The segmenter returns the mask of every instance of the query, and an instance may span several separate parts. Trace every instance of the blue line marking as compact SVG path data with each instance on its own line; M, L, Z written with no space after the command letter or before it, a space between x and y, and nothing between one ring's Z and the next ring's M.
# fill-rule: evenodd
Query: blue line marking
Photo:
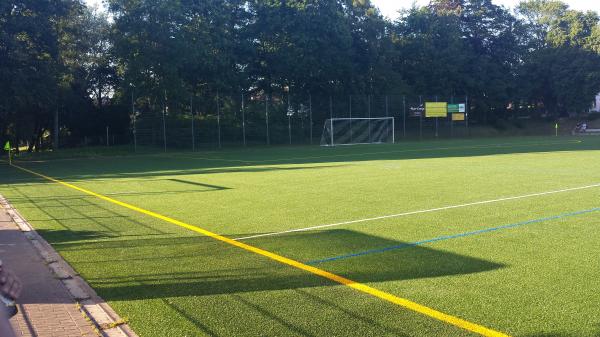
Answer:
M585 210L570 213L566 213L554 216L526 221L517 223L467 232L451 235L442 236L430 239L408 243L404 243L399 245L375 249L360 252L356 253L337 256L323 259L308 261L306 264L312 265L344 259L389 251L399 249L411 247L446 240L481 234L490 232L522 226L531 224L544 222L558 219L576 216L600 211L600 208L595 208L591 209Z

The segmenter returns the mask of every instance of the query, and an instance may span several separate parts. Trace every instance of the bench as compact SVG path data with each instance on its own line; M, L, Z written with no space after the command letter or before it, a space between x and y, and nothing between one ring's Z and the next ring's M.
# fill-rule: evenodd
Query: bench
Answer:
M589 128L584 131L578 131L574 130L573 133L575 135L600 135L600 129L591 129Z

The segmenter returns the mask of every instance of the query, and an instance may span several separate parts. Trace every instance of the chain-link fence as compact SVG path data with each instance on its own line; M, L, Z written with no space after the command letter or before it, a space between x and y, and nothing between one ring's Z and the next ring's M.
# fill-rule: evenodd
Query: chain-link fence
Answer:
M53 126L60 131L43 138L41 146L66 147L97 145L109 146L131 144L137 147L190 150L231 146L247 146L285 144L302 145L321 145L324 132L328 132L324 122L333 119L379 118L393 118L393 141L445 138L483 137L504 135L546 135L555 133L555 120L550 120L544 107L524 100L515 100L502 109L494 109L483 99L473 99L468 95L391 95L290 93L281 92L266 94L261 92L249 93L193 95L176 100L163 97L132 97L125 113L122 105L104 108L102 113L85 117L75 114L70 115L57 111ZM441 103L445 106L444 113L433 117L427 113L427 104ZM83 124L71 121L74 117L94 120L85 127L70 128L63 125ZM562 122L559 134L569 134L575 123ZM334 126L329 134L338 134L341 130ZM349 129L361 126L350 122ZM335 138L331 143L338 143Z
M283 94L279 95L249 94L234 95L192 96L187 103L170 106L168 102L152 109L149 104L136 106L131 125L135 145L164 148L193 149L233 145L288 144L319 144L325 121L332 118L369 118L390 117L394 118L395 134L396 141L404 138L419 139L441 137L463 137L469 135L469 107L468 96L430 96L384 95L345 95ZM437 117L428 116L426 107L429 102L442 102L447 104L447 114Z

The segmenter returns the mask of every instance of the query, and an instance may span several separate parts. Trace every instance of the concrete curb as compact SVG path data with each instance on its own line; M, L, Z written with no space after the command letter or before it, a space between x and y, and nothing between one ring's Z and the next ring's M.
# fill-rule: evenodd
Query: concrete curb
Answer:
M79 309L95 326L103 337L139 337L135 333L117 313L101 298L96 293L62 257L54 250L52 246L39 235L35 230L1 194L0 196L0 205L4 210L13 220L28 239L38 253L46 263L56 278L60 280L71 295L74 300L79 303Z

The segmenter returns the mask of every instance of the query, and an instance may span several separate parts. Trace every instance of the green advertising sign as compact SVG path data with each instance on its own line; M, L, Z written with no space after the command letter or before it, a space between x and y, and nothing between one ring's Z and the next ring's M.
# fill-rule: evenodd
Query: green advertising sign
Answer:
M466 105L464 104L448 104L448 113L465 113L466 111Z

